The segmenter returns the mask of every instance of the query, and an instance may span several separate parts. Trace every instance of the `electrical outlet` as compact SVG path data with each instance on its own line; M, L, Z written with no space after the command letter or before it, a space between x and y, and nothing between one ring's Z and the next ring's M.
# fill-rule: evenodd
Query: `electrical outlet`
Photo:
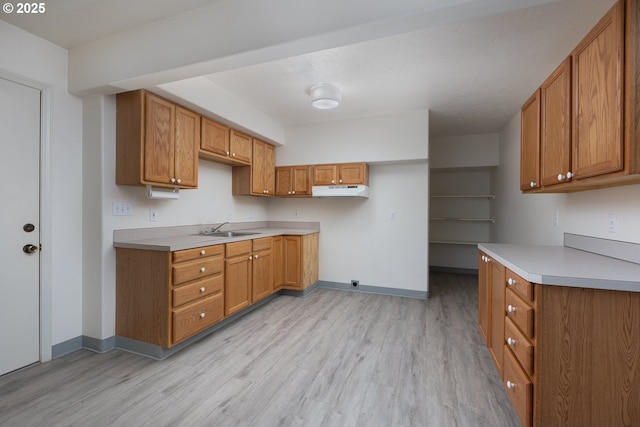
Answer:
M156 222L158 219L158 217L156 209L150 209L149 212L149 221L152 222Z
M613 213L609 213L611 214L608 214L608 231L611 233L617 233L618 225L618 223L617 214Z
M393 221L393 220L397 220L397 215L396 211L391 211L390 214L389 219Z
M553 225L555 226L559 226L559 213L557 212L554 213L553 221Z
M351 280L351 284L352 288L355 288L359 287L359 280Z

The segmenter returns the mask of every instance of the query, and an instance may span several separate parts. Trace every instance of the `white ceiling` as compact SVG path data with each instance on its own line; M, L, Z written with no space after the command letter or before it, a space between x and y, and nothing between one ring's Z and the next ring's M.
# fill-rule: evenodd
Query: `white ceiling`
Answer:
M285 125L385 114L408 110L427 109L431 111L431 136L456 135L499 131L518 110L523 102L609 8L615 0L410 0L396 1L368 0L368 7L398 5L392 13L427 13L430 19L387 37L372 36L370 40L297 56L219 72L206 76L209 80ZM210 0L57 0L46 3L48 10L41 16L1 15L4 20L69 49L118 33L152 23L214 2ZM316 111L309 106L308 88L319 81L337 84L342 90L343 105L333 111ZM455 12L454 16L441 13L446 8Z

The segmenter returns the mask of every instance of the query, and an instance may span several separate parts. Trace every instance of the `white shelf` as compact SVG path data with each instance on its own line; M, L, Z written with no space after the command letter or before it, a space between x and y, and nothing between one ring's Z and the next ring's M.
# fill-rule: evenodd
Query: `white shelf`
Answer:
M456 221L477 222L484 222L495 223L495 220L491 218L467 218L447 217L433 217L429 219L432 221Z
M492 200L496 199L494 195L433 195L429 198L436 199L485 199Z
M430 244L453 245L472 246L476 246L480 243L490 243L488 242L466 241L459 241L439 240L429 241Z

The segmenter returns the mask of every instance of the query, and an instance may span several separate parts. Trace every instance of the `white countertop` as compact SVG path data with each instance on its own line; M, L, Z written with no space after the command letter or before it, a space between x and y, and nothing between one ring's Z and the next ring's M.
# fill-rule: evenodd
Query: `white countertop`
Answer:
M621 260L581 250L560 246L544 246L484 243L478 245L479 249L514 272L532 283L600 289L640 292L640 264Z
M161 251L173 251L213 245L230 243L235 242L282 235L304 235L318 233L320 229L314 228L297 228L262 227L258 228L236 229L234 231L251 232L256 234L232 237L210 236L199 234L196 232L170 236L153 237L134 239L125 239L119 240L115 238L113 246L117 248L124 248L148 250Z

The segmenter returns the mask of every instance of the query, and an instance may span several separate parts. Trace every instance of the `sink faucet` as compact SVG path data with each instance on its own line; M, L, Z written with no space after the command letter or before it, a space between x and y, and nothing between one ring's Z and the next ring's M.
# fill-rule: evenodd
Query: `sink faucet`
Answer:
M213 233L217 231L220 231L218 230L224 226L225 225L230 223L228 222L223 222L223 223L219 225L216 227L212 228L210 232Z

